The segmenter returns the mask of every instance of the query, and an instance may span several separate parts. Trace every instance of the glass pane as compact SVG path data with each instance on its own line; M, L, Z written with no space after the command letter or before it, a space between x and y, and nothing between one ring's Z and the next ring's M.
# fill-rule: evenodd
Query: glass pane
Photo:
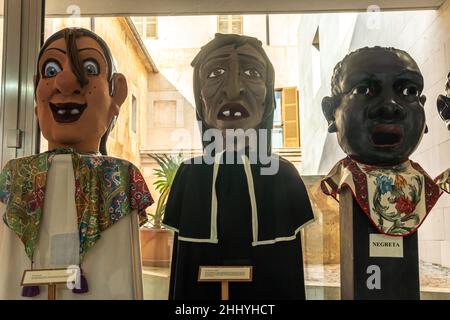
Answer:
M299 125L302 129L302 152L284 148L283 137L286 127L275 127L272 132L272 146L296 166L300 174L315 178L314 183L304 180L309 190L313 190L328 164L325 155L335 157L341 155L339 146L327 137L326 124L321 110L320 97L329 94L330 73L335 64L353 48L377 45L411 48L426 79L431 79L425 93L433 102L438 92L443 93L448 67L444 58L448 45L447 33L434 30L448 30L449 5L438 10L378 13L379 21L366 13L292 14L270 14L267 25L266 15L164 16L158 17L158 25L149 23L156 17L145 17L148 23L143 23L144 17L132 18L146 47L140 48L136 39L123 28L124 19L116 17L96 18L96 30L110 46L116 59L119 72L124 73L128 81L130 92L123 106L114 132L109 141L110 154L127 158L139 163L156 201L158 194L151 183L157 179L153 171L158 166L148 157L148 153L185 151L189 156L201 150L201 140L197 128L191 62L202 46L215 37L213 33L241 33L244 19L246 23L245 34L260 39L264 44L267 32L271 35L270 44L264 48L275 69L277 88L296 87L300 89L299 104L302 114ZM339 299L339 225L338 204L316 191L311 197L318 219L303 231L306 292L309 299ZM421 230L421 285L444 296L450 288L448 273L450 257L446 250L450 239L445 225L440 222L449 220L450 207L444 203L430 215L439 217L425 223ZM445 126L434 111L432 134L427 136L414 156L422 160L434 175L447 168L448 163L436 159L449 159L450 142ZM146 298L166 298L169 268L165 267L151 267L152 277L146 272L144 279L162 283L161 288L146 293ZM132 112L131 91L139 98L139 106L136 110L137 117L143 117L142 130L137 130L138 139L130 139L134 123ZM275 92L274 126L282 125L281 92ZM78 23L85 26L81 20L69 20L62 24L54 18L45 30L53 30ZM314 41L314 31L321 24L320 45ZM408 35L421 34L420 41ZM426 156L431 149L437 157ZM158 38L151 41L145 40L156 35L157 30ZM421 20L420 26L410 22ZM153 62L158 73L151 70ZM438 59L428 59L438 53ZM151 61L147 59L144 50L149 54ZM346 20L345 29L340 25ZM374 27L374 20L381 23ZM320 52L317 48L329 48Z
M172 100L157 100L152 104L154 105L155 123L155 127L162 128L172 128L176 127L176 101Z
M139 23L143 23L144 17L132 17L132 19L135 24Z
M218 32L223 33L228 33L228 21L219 21Z
M146 22L148 23L152 23L156 24L157 22L157 18L159 17L146 17Z
M283 132L282 128L274 128L272 131L272 148L274 149L278 149L283 147Z
M146 28L146 37L149 38L156 38L157 36L157 27L156 23L147 23Z
M233 21L232 24L232 28L231 32L235 34L241 34L242 31L241 30L242 25L240 20L236 21Z
M227 17L229 17L228 15L222 15L218 16L219 23L220 22L226 22L230 19Z
M283 124L282 123L281 102L282 92L280 91L275 91L275 102L274 121L274 126Z

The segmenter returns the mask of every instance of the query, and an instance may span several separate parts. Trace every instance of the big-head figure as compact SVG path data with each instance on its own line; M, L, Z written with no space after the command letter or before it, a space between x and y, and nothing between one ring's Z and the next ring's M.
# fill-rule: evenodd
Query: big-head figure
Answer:
M20 287L20 278L24 269L66 268L70 265L78 265L81 273L73 292L62 287L58 289L58 299L102 298L106 299L125 298L140 298L142 282L136 276L140 269L139 254L131 254L138 246L138 218L146 219L145 210L153 201L139 169L126 160L106 156L106 140L127 94L127 84L124 76L116 72L111 52L105 42L96 34L86 29L66 28L54 34L44 44L39 54L35 78L36 113L40 129L47 140L49 151L9 161L0 173L0 208L5 212L1 223L0 270L0 298L35 297L39 299L44 297L37 286Z
M332 89L332 95L323 99L322 104L323 112L328 122L328 132L336 132L339 144L345 153L353 159L362 163L374 165L392 166L406 161L420 143L423 134L426 130L424 105L426 98L421 93L423 89L423 77L417 65L407 52L392 48L375 47L360 49L349 54L335 67L331 83Z
M36 113L42 134L48 141L49 151L58 147L71 147L81 153L100 151L105 154L107 133L114 123L114 119L118 116L120 107L127 97L127 83L125 77L116 71L112 55L104 40L94 33L85 29L62 29L50 37L45 43L40 51L35 80L36 102Z
M255 38L236 35L229 35L217 34L215 39L203 47L192 63L194 70L194 92L197 110L197 119L202 121L205 129L214 128L222 130L231 129L245 129L272 128L274 105L274 69L264 50L260 41Z
M220 299L220 286L216 283L197 282L199 266L244 265L253 266L253 282L234 283L230 285L230 298L239 299L251 298L282 299L305 299L301 247L299 233L302 226L314 218L305 187L295 167L289 162L278 157L279 169L274 175L262 175L260 169L265 165L257 161L251 162L246 154L242 155L243 162L235 162L239 150L245 149L232 148L218 154L219 158L211 164L194 159L181 165L174 180L168 199L163 224L176 232L172 263L170 299ZM202 128L219 131L219 140L227 130L262 130L268 139L267 149L270 155L270 131L272 127L274 104L274 70L258 39L246 36L217 34L215 38L203 47L192 63L194 67L194 90L198 120L202 122Z
M425 120L424 104L426 99L422 92L424 85L423 77L416 63L407 52L393 48L377 47L370 48L366 47L352 52L336 65L331 82L332 95L322 99L322 109L328 124L328 131L337 134L337 141L348 157L339 162L322 182L324 192L336 197L342 187L350 187L358 202L378 230L385 234L405 236L415 231L421 224L439 196L439 189L419 165L408 159L418 146L427 128Z

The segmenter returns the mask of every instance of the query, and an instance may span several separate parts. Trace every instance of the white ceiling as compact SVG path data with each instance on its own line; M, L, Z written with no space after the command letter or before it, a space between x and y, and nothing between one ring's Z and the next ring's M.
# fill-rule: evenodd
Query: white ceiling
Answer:
M120 15L188 15L262 13L309 13L355 11L367 11L370 6L375 4L379 6L381 11L402 10L437 9L446 1L443 0L329 0L231 0L115 0L46 0L46 14L50 16L56 16L76 14L101 16Z

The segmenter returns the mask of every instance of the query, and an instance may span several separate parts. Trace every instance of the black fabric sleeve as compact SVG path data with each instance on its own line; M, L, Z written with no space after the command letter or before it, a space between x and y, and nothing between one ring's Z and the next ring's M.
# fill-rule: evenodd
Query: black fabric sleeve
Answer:
M188 166L182 163L178 169L171 187L167 201L164 215L162 223L165 225L179 230L181 210L184 197L184 189L186 186L186 175Z
M306 187L297 170L293 164L287 161L286 169L288 174L285 175L286 180L286 184L289 202L289 209L296 215L300 225L302 226L310 221L314 219L314 215Z

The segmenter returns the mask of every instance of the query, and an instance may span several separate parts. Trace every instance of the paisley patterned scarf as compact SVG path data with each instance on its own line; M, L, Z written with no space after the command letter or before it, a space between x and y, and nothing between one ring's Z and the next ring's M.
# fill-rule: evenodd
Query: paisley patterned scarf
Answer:
M134 210L138 211L139 218L143 223L147 218L145 209L152 204L153 200L143 177L137 168L131 163L125 160L111 157L94 155L82 155L69 148L59 148L51 151L9 161L3 169L0 175L0 201L6 205L6 212L3 218L4 223L20 238L24 245L26 254L33 264L33 255L37 244L41 218L43 213L47 174L55 154L71 154L75 181L75 200L80 243L79 254L81 263L86 253L99 239L101 233Z
M417 230L442 194L438 186L418 164L410 160L393 167L378 167L361 164L347 157L337 163L328 175L321 182L322 191L338 200L341 189L347 186L351 191L354 198L379 232L385 234L393 236L408 236Z

